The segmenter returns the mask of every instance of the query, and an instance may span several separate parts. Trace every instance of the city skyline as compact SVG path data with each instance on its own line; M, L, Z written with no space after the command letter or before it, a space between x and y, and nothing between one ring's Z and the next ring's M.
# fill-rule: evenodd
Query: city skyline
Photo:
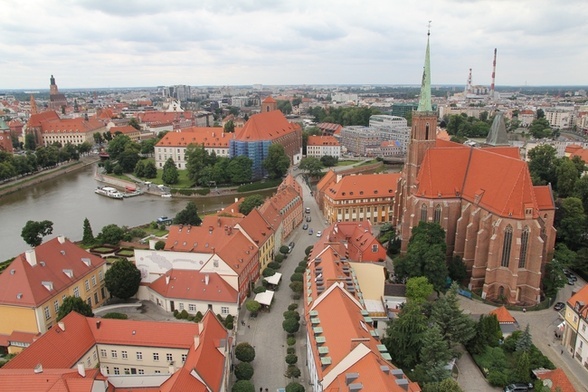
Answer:
M432 19L431 42L432 81L434 85L464 85L471 67L474 85L490 85L494 47L498 49L496 86L545 86L588 85L583 67L588 60L588 26L584 23L588 16L588 4L580 0L571 0L563 8L554 0L533 1L443 0L406 4L400 1L371 1L361 4L349 1L298 2L251 0L228 5L210 1L176 1L164 4L152 1L105 2L101 1L34 1L25 3L7 0L0 16L0 34L4 38L0 48L0 89L46 89L51 74L55 75L59 89L136 87L183 84L199 86L260 84L267 85L414 85L420 82L428 21Z

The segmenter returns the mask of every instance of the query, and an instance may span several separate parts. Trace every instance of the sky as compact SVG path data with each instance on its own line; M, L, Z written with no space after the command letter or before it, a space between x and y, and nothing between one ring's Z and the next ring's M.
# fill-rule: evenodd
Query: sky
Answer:
M471 67L474 85L490 85L494 47L497 51L496 86L588 85L588 0L227 0L0 0L0 89L47 89L52 73L61 89L76 88L141 87L183 84L196 86L338 84L381 85L418 85L421 79L428 24L431 20L431 72L433 85L465 84Z

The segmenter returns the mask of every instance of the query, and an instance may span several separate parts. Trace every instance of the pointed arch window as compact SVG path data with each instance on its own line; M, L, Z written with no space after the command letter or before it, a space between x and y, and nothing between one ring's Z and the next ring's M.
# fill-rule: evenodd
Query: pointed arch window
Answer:
M421 216L420 221L426 222L427 220L427 207L424 203L421 207Z
M436 223L440 223L441 219L441 214L442 210L441 209L441 205L438 204L435 208L434 215L434 222Z
M429 123L426 123L425 128L425 140L429 140L429 135L430 127Z
M508 267L509 263L510 256L512 243L513 229L511 225L508 225L505 230L504 233L504 238L502 254L501 265L503 267Z
M521 268L525 268L528 247L529 231L529 227L525 226L521 236L521 245L519 259L519 263L518 267Z

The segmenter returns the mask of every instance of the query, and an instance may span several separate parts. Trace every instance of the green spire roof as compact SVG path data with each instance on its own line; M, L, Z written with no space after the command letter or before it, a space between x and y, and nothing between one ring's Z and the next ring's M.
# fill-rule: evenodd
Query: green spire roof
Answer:
M420 96L420 98L417 110L419 112L428 112L432 111L431 96L431 89L430 66L430 55L429 42L430 30L427 35L427 42L425 58Z

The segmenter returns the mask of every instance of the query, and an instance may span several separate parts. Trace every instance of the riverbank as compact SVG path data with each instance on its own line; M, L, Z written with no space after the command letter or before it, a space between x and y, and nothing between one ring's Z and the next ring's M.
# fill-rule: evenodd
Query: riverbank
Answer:
M61 175L74 171L79 170L85 167L92 165L100 160L98 156L86 156L88 157L83 157L78 161L65 163L53 168L41 171L30 176L25 177L0 185L0 197L13 193L55 178Z

